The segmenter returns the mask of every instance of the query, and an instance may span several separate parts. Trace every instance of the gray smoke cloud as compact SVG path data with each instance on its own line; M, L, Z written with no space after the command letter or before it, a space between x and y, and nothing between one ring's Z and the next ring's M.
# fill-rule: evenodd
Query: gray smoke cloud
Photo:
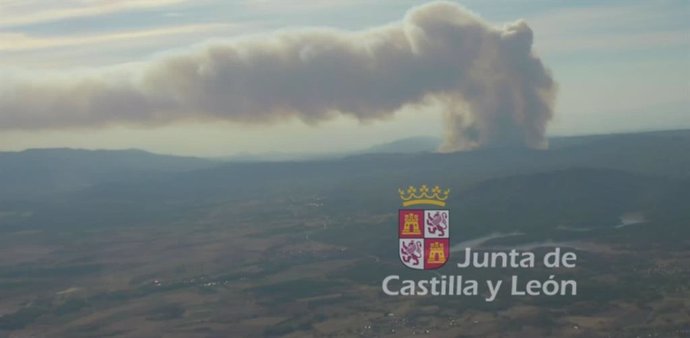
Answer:
M274 123L295 118L313 124L341 114L353 116L362 121L387 118L403 107L441 104L445 112L446 129L443 150L450 151L481 146L522 145L535 148L545 147L545 128L553 113L556 85L550 73L532 51L533 32L522 20L497 29L456 4L436 2L409 10L401 22L358 32L321 29L286 31L211 44L187 53L163 57L127 71L80 75L67 79L11 79L0 87L0 130L20 129L29 130L83 127L102 127L115 124L155 126L185 120L226 120L248 123Z

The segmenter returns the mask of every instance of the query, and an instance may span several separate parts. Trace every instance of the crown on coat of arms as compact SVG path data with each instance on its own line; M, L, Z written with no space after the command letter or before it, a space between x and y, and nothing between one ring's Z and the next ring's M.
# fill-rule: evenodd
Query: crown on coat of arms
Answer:
M437 185L431 189L426 185L421 185L418 190L415 186L410 186L405 190L399 188L398 190L403 203L401 204L405 207L413 205L426 204L441 206L445 206L445 202L449 195L450 189L443 190Z

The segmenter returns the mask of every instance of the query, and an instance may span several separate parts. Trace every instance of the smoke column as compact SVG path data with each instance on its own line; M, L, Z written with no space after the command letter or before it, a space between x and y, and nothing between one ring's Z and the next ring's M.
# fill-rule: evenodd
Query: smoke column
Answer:
M540 59L532 53L533 33L523 20L497 29L456 4L435 2L408 11L401 22L357 32L322 29L293 30L211 44L185 53L163 57L130 69L41 79L11 78L0 85L0 130L26 130L103 127L115 124L154 126L186 120L227 120L241 123L270 124L296 118L312 125L340 114L352 116L362 121L385 118L406 106L420 107L440 103L444 109L446 130L442 150L449 151L486 146L520 145L535 148L545 147L545 128L553 113L556 84Z

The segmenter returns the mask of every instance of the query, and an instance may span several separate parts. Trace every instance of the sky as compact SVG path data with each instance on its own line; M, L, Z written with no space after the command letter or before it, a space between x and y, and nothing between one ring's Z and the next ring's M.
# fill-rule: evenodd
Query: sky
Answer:
M18 77L31 86L53 78L69 79L95 73L118 74L173 55L188 53L210 44L247 39L258 41L272 34L310 28L358 32L402 21L407 11L426 2L402 0L244 0L228 1L206 0L76 0L68 1L0 0L0 80L0 96L15 89L7 83ZM523 18L534 34L533 52L550 71L558 87L552 118L545 133L550 136L690 128L690 11L690 1L564 1L472 0L457 2L496 27L503 27ZM289 117L259 124L233 120L203 119L182 119L164 123L127 124L111 123L104 126L66 126L42 128L0 127L0 150L55 147L114 149L137 148L160 153L201 156L224 156L249 153L322 153L351 151L411 136L442 136L446 122L442 107L431 105L405 105L380 119L359 119L345 113L317 121ZM29 102L33 91L25 91Z

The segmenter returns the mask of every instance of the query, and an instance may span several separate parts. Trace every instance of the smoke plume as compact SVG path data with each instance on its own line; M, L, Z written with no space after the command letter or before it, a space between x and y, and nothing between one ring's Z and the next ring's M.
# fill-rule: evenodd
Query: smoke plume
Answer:
M154 126L184 120L226 120L244 123L274 123L295 118L314 124L341 114L353 116L362 121L386 118L403 107L441 104L445 111L446 128L443 149L449 151L483 146L520 145L537 148L545 146L545 128L552 115L556 85L549 72L532 52L533 31L521 20L497 29L456 4L436 2L409 10L402 22L357 32L322 29L284 31L208 45L187 53L163 57L126 71L94 73L59 79L11 79L0 86L0 130L22 129L27 130L104 126L119 124Z

